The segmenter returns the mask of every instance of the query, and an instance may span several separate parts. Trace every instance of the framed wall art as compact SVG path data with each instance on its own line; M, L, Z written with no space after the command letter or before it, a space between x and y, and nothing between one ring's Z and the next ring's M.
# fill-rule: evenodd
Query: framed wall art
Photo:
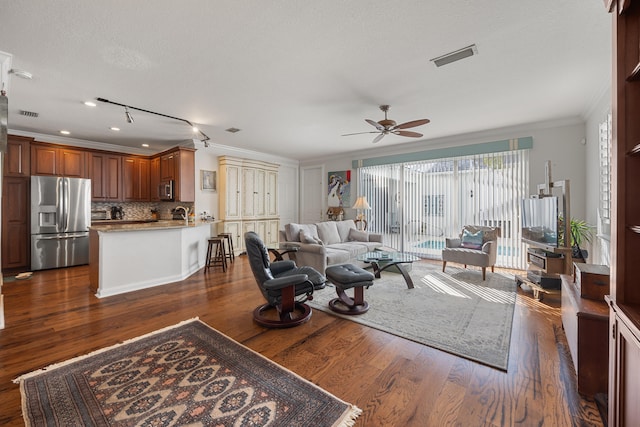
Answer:
M216 171L201 170L201 189L205 191L217 191L216 178Z

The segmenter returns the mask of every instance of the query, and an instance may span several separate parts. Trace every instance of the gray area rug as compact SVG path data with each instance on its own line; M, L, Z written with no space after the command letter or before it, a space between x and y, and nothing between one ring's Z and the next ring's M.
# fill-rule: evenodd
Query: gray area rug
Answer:
M439 265L417 262L410 273L415 285L415 289L408 289L401 274L384 271L380 279L376 279L373 286L365 290L365 299L370 305L369 311L362 315L348 316L333 312L328 306L328 302L336 297L335 288L330 286L314 293L314 299L307 303L313 308L463 357L506 371L508 363L512 324L516 295L516 284L512 275L487 272L487 280L483 281L479 270L468 270L447 266L447 272L443 274ZM353 296L353 290L347 290L348 295Z

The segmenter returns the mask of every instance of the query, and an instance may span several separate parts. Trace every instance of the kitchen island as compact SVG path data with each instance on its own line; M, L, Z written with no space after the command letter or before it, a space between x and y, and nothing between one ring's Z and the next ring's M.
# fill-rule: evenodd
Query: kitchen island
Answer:
M188 225L183 221L169 220L162 220L153 222L129 223L102 223L91 226L89 246L90 285L96 296L100 298L161 285L183 280L204 267L208 241L211 234L211 222L198 221Z

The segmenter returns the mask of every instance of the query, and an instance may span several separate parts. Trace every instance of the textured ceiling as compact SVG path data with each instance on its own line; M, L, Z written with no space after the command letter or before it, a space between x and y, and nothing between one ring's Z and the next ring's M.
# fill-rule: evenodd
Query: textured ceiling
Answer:
M132 110L135 122L127 125L123 108L103 103L92 109L82 103L99 97L196 122L214 143L235 146L301 160L370 148L374 134L345 137L341 134L374 130L364 119L382 120L378 105L391 104L389 116L399 123L428 117L432 123L413 129L424 134L423 140L519 124L584 115L610 83L610 18L600 0L453 0L353 1L247 0L134 1L0 0L0 50L13 56L13 67L33 73L32 81L11 76L9 91L9 127L13 130L55 135L62 129L70 130L72 138L135 147L148 142L153 153L193 138L187 124ZM478 55L437 69L428 59L476 43ZM411 137L387 136L376 147L417 141ZM20 116L18 110L39 112L38 119ZM234 135L224 131L231 126L242 130ZM118 133L108 130L112 125L122 128Z

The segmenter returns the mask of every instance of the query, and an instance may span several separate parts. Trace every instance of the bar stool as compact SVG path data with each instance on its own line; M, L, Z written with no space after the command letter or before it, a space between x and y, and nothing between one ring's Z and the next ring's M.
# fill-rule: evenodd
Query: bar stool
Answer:
M208 239L208 245L206 257L206 261L205 272L207 272L210 267L221 266L224 272L226 272L227 264L227 257L225 249L224 239L221 237L212 237Z
M230 262L234 262L235 258L233 242L232 235L233 234L228 232L224 232L222 233L218 233L218 237L219 237L223 238L226 242L227 247L226 256L229 260Z

